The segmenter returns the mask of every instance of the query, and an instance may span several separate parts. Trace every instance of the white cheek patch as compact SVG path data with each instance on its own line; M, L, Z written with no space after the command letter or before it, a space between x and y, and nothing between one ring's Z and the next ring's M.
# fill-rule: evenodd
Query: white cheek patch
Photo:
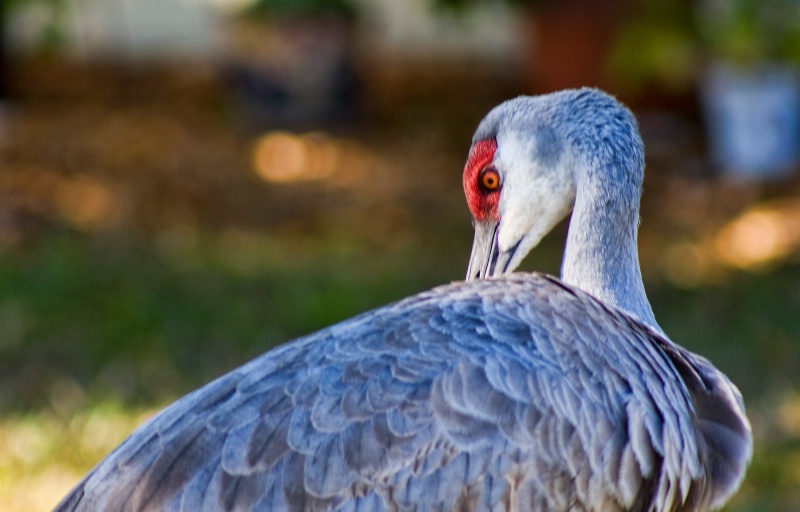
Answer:
M520 257L525 256L524 245L529 245L528 250L537 244L545 234L567 215L573 206L575 194L575 183L571 152L563 151L557 160L545 163L534 160L535 134L526 133L524 137L512 133L498 139L498 148L495 158L495 165L503 174L503 186L498 207L501 220L498 241L500 251L506 251L519 243Z

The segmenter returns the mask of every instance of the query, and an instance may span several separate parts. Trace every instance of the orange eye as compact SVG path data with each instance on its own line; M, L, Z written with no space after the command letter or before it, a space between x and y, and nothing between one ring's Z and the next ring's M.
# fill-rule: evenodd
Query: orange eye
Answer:
M488 167L481 172L479 176L479 181L481 186L485 191L490 192L498 190L500 188L501 180L500 175L497 170L492 167Z

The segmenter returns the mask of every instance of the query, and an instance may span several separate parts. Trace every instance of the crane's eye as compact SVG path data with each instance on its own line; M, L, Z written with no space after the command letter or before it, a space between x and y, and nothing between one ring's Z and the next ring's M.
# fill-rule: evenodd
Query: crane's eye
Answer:
M479 183L483 190L489 192L497 191L500 187L501 183L501 179L500 175L496 169L492 167L487 167L479 174Z

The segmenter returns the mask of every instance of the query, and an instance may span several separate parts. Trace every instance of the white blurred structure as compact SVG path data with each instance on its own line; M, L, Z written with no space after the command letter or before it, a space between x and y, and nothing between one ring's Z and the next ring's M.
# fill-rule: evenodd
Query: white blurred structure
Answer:
M224 24L229 16L252 4L254 0L66 0L60 21L66 52L79 59L114 58L138 60L191 59L203 61L217 57L225 49ZM519 51L520 29L514 12L504 2L484 3L469 11L455 13L435 9L430 0L353 0L359 13L358 37L372 52L415 58L447 58L470 57L505 58L516 56ZM44 6L36 3L13 13L9 25L11 48L18 53L33 50L38 43L43 29L52 20L52 13Z
M471 9L455 12L434 8L431 0L355 0L363 17L364 29L363 39L378 53L399 54L413 58L472 57L496 59L517 59L522 49L521 40L524 27L517 12L502 1L480 2Z
M65 0L66 5L57 22L62 33L64 49L68 55L87 60L107 58L129 60L174 59L189 59L206 60L219 49L218 32L219 18L204 0ZM12 12L9 26L10 46L14 52L23 53L35 50L45 27L52 22L53 14L45 5L34 4L29 7L25 7Z

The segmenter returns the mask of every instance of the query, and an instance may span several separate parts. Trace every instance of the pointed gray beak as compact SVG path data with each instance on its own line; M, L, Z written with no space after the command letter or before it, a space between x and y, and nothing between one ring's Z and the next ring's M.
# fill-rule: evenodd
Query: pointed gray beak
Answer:
M520 243L513 245L508 251L501 251L498 244L499 228L499 221L484 221L475 223L475 236L467 272L466 280L482 279L499 276L510 270L509 266Z

